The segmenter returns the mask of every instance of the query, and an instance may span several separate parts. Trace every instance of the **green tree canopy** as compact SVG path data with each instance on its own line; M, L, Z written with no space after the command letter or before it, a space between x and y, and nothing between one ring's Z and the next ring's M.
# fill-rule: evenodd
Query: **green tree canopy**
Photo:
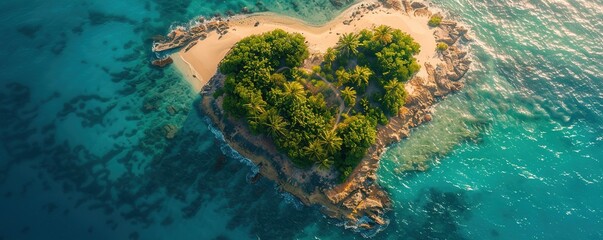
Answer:
M369 147L375 142L376 136L376 126L363 115L355 115L346 119L345 119L338 129L339 132L343 140L342 151L345 155L345 165L351 166L355 166L364 155Z
M334 154L341 150L342 141L343 141L341 137L339 137L335 131L331 131L325 130L320 133L319 138L327 153L332 154Z
M354 69L352 73L352 77L354 80L354 84L360 89L364 89L368 86L370 78L373 74L373 73L369 67L357 66Z
M406 96L407 95L404 86L404 84L400 82L395 79L391 79L393 80L388 81L384 87L385 91L384 97L383 95L382 103L387 111L391 114L394 115L398 114L400 108L404 105Z
M345 87L340 93L345 103L348 107L352 107L355 105L356 101L356 91L351 87Z
M360 45L360 43L358 35L354 33L344 33L344 34L340 36L339 40L336 46L337 51L345 56L352 56L358 54L358 48Z
M265 124L267 128L266 129L269 135L273 137L281 137L285 135L286 133L286 126L288 125L285 119L281 116L278 113L275 109L270 109L267 114L266 119L264 124Z
M419 46L409 35L387 26L379 26L373 29L366 29L357 33L346 33L341 36L335 48L330 48L325 52L323 64L313 68L316 73L324 76L329 82L336 79L335 87L319 89L322 79L308 73L300 67L308 56L307 46L302 35L278 30L244 38L234 46L220 64L219 69L226 76L223 88L214 97L223 97L222 105L227 115L245 121L254 134L264 134L272 139L280 151L286 154L297 166L304 167L315 165L322 169L330 169L333 165L341 174L342 178L347 177L366 153L367 149L376 142L376 124L386 124L388 120L386 114L395 115L405 102L406 95L404 83L418 71L419 67L414 56L420 51ZM349 109L348 114L337 115L340 102L335 100L332 91L339 94ZM276 69L287 69L277 73ZM359 105L356 98L360 98Z
M372 40L380 42L382 44L388 44L392 42L393 40L392 30L391 27L385 25L381 25L376 28L375 28L373 32L373 36Z

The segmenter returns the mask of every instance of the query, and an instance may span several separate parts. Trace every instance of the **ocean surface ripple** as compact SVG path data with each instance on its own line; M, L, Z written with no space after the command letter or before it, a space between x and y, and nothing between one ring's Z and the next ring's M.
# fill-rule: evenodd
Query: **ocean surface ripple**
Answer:
M475 68L467 77L468 85L462 93L449 97L434 109L434 121L415 130L409 139L391 147L383 158L380 176L396 202L396 232L420 238L431 235L435 238L504 239L602 239L603 183L603 65L603 45L592 39L603 39L603 26L600 20L603 15L603 4L599 1L457 1L433 1L436 5L449 11L451 17L462 21L469 25L476 38L473 48ZM426 172L417 172L417 165L431 167Z

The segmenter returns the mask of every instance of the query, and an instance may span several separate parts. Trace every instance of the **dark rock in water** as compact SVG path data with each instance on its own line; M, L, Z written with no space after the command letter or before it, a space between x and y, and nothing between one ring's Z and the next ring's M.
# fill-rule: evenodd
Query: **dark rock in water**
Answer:
M144 101L142 109L143 113L148 113L157 109L157 101L154 99L149 99Z
M172 63L173 63L173 59L170 57L168 57L164 59L158 59L153 61L152 64L152 65L157 67L162 68Z
M178 130L179 129L175 126L170 124L164 126L165 136L168 139L173 139L175 136Z
M258 172L253 176L251 177L250 182L254 184L261 179L262 175L260 172Z
M415 9L425 8L427 6L423 3L421 2L412 2L411 5L412 8Z
M330 0L331 4L336 7L341 7L343 6L343 2L340 0Z
M114 58L115 60L123 62L127 62L136 60L139 56L140 54L137 52L133 52L128 54L127 54L123 56Z
M241 13L246 14L250 13L250 12L249 8L245 7L244 6L241 10Z
M42 27L41 25L29 25L27 26L22 26L17 29L17 32L27 37L32 39L36 37L36 35L38 32Z
M123 15L116 15L95 11L91 11L89 12L88 21L89 19L91 25L101 25L110 22L115 22L132 24L133 25L137 23L137 22Z
M177 109L172 105L171 105L167 107L167 112L171 115L173 116L174 115L177 113Z

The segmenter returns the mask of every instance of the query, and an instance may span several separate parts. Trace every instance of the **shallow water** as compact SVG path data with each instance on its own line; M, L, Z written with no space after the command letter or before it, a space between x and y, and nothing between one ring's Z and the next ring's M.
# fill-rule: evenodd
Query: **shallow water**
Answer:
M202 116L193 109L199 98L172 67L162 70L152 69L148 63L152 56L149 50L152 36L166 32L170 25L185 22L197 15L227 14L246 7L254 11L267 10L302 18L311 23L325 22L342 10L325 0L309 1L264 1L259 6L255 1L133 0L116 3L96 1L6 1L0 1L3 58L2 62L0 100L1 141L0 156L0 210L2 214L0 239L284 239L346 239L362 237L326 218L315 208L303 207L291 196L277 191L273 183L266 180L251 185L246 179L255 169L219 141ZM433 121L414 130L411 138L391 147L384 156L380 170L382 185L388 189L395 203L390 225L374 238L563 239L603 239L603 153L603 65L602 44L592 39L602 39L603 1L507 1L433 0L434 4L470 26L477 41L471 46L475 62L462 92L448 97L434 108ZM174 139L166 140L164 129L168 124L180 130ZM427 167L425 172L408 171L409 161Z

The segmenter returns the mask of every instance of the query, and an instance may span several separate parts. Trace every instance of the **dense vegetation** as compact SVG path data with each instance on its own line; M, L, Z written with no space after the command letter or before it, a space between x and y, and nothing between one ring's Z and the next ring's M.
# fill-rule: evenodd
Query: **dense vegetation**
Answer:
M440 25L442 21L442 16L438 14L435 14L431 16L428 22L428 25L432 27L436 27Z
M443 51L447 50L449 46L447 46L449 45L443 42L439 42L438 44L437 42L436 49L439 51Z
M310 70L301 67L308 54L304 37L299 34L292 34L279 30L248 37L240 41L222 61L219 69L226 77L224 87L218 94L224 94L223 109L232 116L245 119L253 133L271 136L278 148L285 153L300 167L308 167L315 164L326 170L335 165L343 180L347 177L376 139L376 125L388 123L387 115L395 115L403 105L405 97L404 83L420 69L413 56L419 52L419 46L409 35L385 26L381 26L371 30L364 30L357 34L351 33L342 35L336 47L328 49L320 66L315 66Z

